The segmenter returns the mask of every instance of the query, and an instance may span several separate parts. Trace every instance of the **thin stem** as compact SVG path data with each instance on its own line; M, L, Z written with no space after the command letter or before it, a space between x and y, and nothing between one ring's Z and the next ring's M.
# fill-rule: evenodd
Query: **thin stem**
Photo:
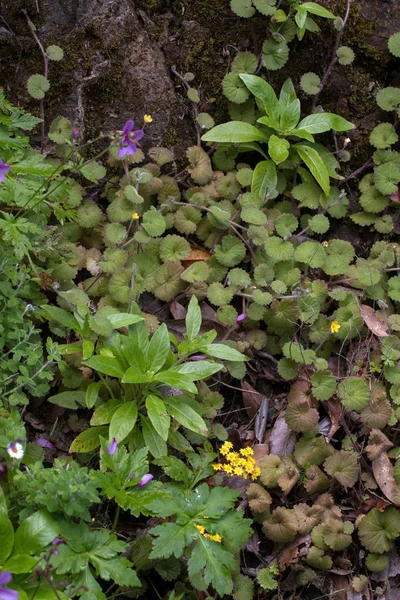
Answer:
M111 533L114 533L117 527L119 519L121 509L119 505L117 505L117 507L114 519L112 528Z
M339 181L338 185L341 185L345 183L349 180L355 177L371 166L373 165L373 159L369 158L363 165L340 181Z

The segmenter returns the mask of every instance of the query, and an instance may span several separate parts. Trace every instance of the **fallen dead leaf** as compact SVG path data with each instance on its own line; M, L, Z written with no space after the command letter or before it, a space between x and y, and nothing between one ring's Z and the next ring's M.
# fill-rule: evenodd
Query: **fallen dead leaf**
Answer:
M263 400L264 396L253 388L247 381L242 380L241 385L243 397L243 403L249 417L252 418L256 415L260 407Z
M327 436L326 436L329 442L340 427L340 419L342 411L342 406L339 400L332 398L328 403L328 410L329 416L331 423L331 427L329 432Z
M363 304L360 307L360 312L363 319L366 325L371 332L375 335L379 337L386 337L390 335L387 324L381 321L376 314L373 308L367 305Z
M263 444L256 444L253 448L254 454L253 456L257 464L263 457L269 454L269 444L265 443L261 443Z
M199 261L203 261L213 258L210 252L204 249L191 246L191 251L189 255L186 259L181 261L182 266L186 269L187 268L194 263Z
M386 452L382 452L376 459L372 461L373 472L375 479L384 495L393 503L399 505L400 503L400 487L396 482L394 478L393 466Z
M270 453L278 456L282 458L292 454L296 441L296 433L290 429L286 422L283 412L276 420L272 429L269 440L270 449Z
M173 301L170 306L170 310L172 315L175 319L185 319L187 311L186 310L183 305L176 301Z
M381 430L377 429L372 429L369 436L368 444L365 448L368 458L372 461L378 458L382 452L386 451L394 445Z
M311 538L309 534L305 536L297 537L291 542L286 545L280 553L278 561L281 572L288 566L294 562L300 557L307 555L309 549L311 545Z

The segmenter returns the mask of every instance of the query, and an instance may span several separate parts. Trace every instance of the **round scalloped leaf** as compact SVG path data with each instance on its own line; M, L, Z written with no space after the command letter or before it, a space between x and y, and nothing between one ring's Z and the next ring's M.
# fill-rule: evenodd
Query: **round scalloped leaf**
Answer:
M286 242L280 238L276 236L272 236L268 238L265 244L265 250L267 254L273 262L277 262L291 260L293 256L294 252L293 246L290 242Z
M163 238L160 245L159 254L162 261L165 262L169 260L175 261L179 261L187 259L190 255L191 249L189 242L184 238L180 236L176 235L168 235Z
M389 287L388 292L389 297L393 300L397 302L400 302L400 276L396 275L389 280L388 287Z
M372 145L379 149L383 149L390 146L398 141L398 136L395 129L392 124L388 123L381 123L374 128L371 133L369 140Z
M296 377L297 373L297 367L296 362L292 360L287 358L281 358L278 362L277 369L279 374L283 379L288 380L292 380Z
M350 217L353 222L362 227L370 226L374 224L377 218L376 215L369 213L363 212L359 212L361 213L353 213Z
M351 159L351 154L349 151L345 150L340 150L337 156L340 161L341 162L349 162Z
M374 508L359 521L358 532L362 545L369 551L373 553L382 554L389 551L393 542L400 534L400 513L395 507L390 507L381 512Z
M396 109L400 104L400 88L394 87L386 87L388 88L383 88L378 91L376 98L377 103L380 108L386 111L390 112Z
M271 22L275 19L271 19L270 28L273 37L277 36L279 39L281 35L285 39L288 44L296 37L297 27L293 18L288 18L283 22Z
M324 556L324 551L320 549L315 546L311 546L305 559L307 564L312 567L316 569L323 570L328 570L332 568L333 564L332 559L328 556Z
M234 72L225 75L222 82L222 87L223 93L227 99L236 104L242 104L249 99L250 93L248 89L240 78L238 73Z
M253 4L258 11L262 14L266 16L271 16L275 14L276 8L276 0L253 0Z
M338 62L342 65L350 65L354 60L355 56L354 52L350 47L346 46L340 46L337 51Z
M313 232L319 234L323 234L327 232L329 230L330 224L329 220L325 215L319 214L320 215L315 215L309 220L308 224Z
M303 91L308 95L315 95L319 93L320 89L319 87L321 82L320 77L316 74L312 72L308 72L302 76L300 81L300 85Z
M262 56L263 61L267 69L272 70L278 70L282 68L287 62L289 58L289 49L285 41L277 41L273 39L269 39L264 42L262 50L263 53Z
M321 370L314 373L311 378L312 388L312 393L315 398L323 401L327 400L332 397L335 391L336 387L336 380L331 371L327 370Z
M162 166L174 160L174 155L172 151L166 148L158 147L153 147L148 151L149 156L155 161L158 166Z
M229 271L228 275L228 279L229 285L233 285L235 287L243 288L251 285L251 279L248 273L243 269L238 268L234 268Z
M302 402L297 400L295 401L297 402L289 403L286 409L285 416L286 423L293 431L300 432L307 432L312 430L317 426L319 419L319 412L314 408L310 407L309 401L306 400Z
M239 239L231 235L227 235L222 238L221 244L217 245L214 252L214 256L221 265L229 267L233 267L240 263L244 258L246 254L246 247Z
M235 325L236 321L238 315L236 310L232 305L227 305L218 308L217 313L217 317L220 322L226 325Z
M99 206L92 200L86 200L78 209L77 213L79 224L82 228L87 229L91 229L95 227L99 224L102 219L103 214Z
M391 215L385 215L381 217L380 217L376 220L374 224L375 228L379 233L386 234L391 233L393 230L393 220Z
M375 185L379 192L385 195L389 195L395 193L398 188L398 184L400 180L400 168L393 163L394 162L389 162L376 167L374 171L374 179Z
M244 52L237 54L231 65L231 73L245 73L252 74L256 71L258 64L257 57L252 53L248 51Z
M190 100L195 103L199 103L200 101L199 93L197 89L193 88L189 88L186 93L189 100Z
M344 488L353 487L357 481L359 472L358 465L358 458L354 453L343 450L337 451L326 459L323 466L328 475L334 477Z
M182 273L181 278L185 281L192 283L199 281L203 282L207 280L209 276L210 272L210 267L203 261L197 261L191 265Z
M380 572L384 570L388 567L389 563L389 558L387 554L381 555L382 554L369 553L365 560L365 564L367 568L372 572Z
M396 57L400 58L400 32L398 32L391 35L388 41L388 48L391 54L395 56Z
M260 226L265 225L267 221L267 217L265 213L261 210L255 207L248 206L241 209L241 220L247 223Z
M256 304L263 306L266 306L270 304L273 300L273 299L272 295L268 292L264 292L259 289L257 289L253 291L252 298Z
M52 121L48 134L48 137L53 141L58 144L62 144L70 140L73 130L71 122L67 119L60 116Z
M319 268L323 266L325 262L326 258L326 252L323 246L317 242L311 241L306 241L301 244L295 249L295 253L294 257L296 261L307 264L312 268Z
M40 74L35 74L30 76L27 82L27 88L30 96L36 99L42 99L45 97L45 93L50 89L50 83L47 78Z
M303 323L307 325L313 324L317 319L319 315L320 309L320 304L318 300L314 297L310 295L305 295L300 297L298 302L300 317Z
M363 377L352 376L343 380L338 387L338 395L346 409L360 412L369 402L370 398L370 392L368 382Z
M94 160L84 163L80 169L80 173L89 181L94 183L98 183L98 180L104 178L106 175L106 171L105 167L101 164Z
M197 121L199 125L202 130L207 130L212 128L215 124L214 120L211 116L210 114L204 112L197 114Z
M49 59L55 61L60 61L62 60L64 56L64 52L62 48L57 45L51 45L46 48L46 53Z
M233 291L229 288L224 286L219 282L215 282L210 284L207 292L207 296L211 303L217 306L223 306L230 303L233 297Z
M165 232L166 226L164 217L154 208L156 207L151 207L148 211L144 213L142 221L142 226L146 232L150 237L159 237Z
M275 229L279 236L283 238L286 238L297 229L298 225L298 219L294 215L290 214L281 214L275 221Z
M253 175L253 169L249 168L245 167L247 168L240 168L236 174L236 178L237 180L241 186L246 187L250 186L252 181Z
M294 457L297 463L303 467L309 464L315 466L319 466L326 458L334 453L334 450L331 444L327 444L324 438L320 435L310 437L310 433L300 438L300 440L295 444Z
M289 341L282 346L282 352L286 358L289 358L293 360L297 363L305 365L311 365L316 357L315 352L310 349L305 349L300 343L296 342Z
M386 207L388 203L388 199L374 186L373 186L366 189L361 195L359 199L360 204L364 210L368 213L378 213L383 211Z
M255 14L255 10L252 4L252 0L231 0L230 5L233 12L238 16L244 18L249 18Z
M203 185L209 182L213 174L210 157L208 155L201 146L192 146L185 152L190 164L187 168L187 170L196 184Z
M346 273L350 263L353 260L355 252L351 243L344 240L335 239L330 241L327 250L327 256L323 268L326 274L331 275L340 275Z
M297 517L293 511L283 507L277 507L273 513L264 521L262 529L265 536L274 542L278 543L287 542L293 540L297 533Z
M127 233L126 228L122 224L118 223L108 223L103 230L103 240L107 246L115 246L123 242L126 237Z

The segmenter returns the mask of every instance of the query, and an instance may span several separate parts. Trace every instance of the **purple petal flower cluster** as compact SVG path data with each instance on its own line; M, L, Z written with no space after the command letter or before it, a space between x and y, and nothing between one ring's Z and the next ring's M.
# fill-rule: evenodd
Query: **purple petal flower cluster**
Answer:
M144 135L143 130L133 130L134 126L134 120L128 120L125 124L122 132L122 136L120 142L120 146L118 152L118 156L121 158L128 154L131 155L135 153L137 149L137 143Z
M109 455L113 455L115 452L117 448L117 441L114 437L112 441L110 444L108 449L108 453Z
M0 573L0 600L18 600L19 593L15 590L4 587L6 584L10 583L12 579L12 575L8 571L4 571Z
M4 181L5 176L9 171L11 167L11 165L3 163L2 159L0 157L0 183Z
M143 486L153 479L153 475L149 473L144 475L137 485L138 487L142 487Z

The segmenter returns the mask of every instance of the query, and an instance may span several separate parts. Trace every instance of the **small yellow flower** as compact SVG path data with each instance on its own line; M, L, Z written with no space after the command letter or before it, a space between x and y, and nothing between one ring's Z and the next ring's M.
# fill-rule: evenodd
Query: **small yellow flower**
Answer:
M243 471L241 467L237 466L236 466L233 471L234 471L234 474L239 476L243 474Z
M232 465L227 464L223 466L223 470L229 475L230 474L232 474L233 470L233 469Z
M204 534L204 537L212 541L214 541L220 543L222 542L222 537L218 534L212 535L208 534Z
M145 114L144 117L144 122L147 123L152 123L153 119L151 115L149 114Z
M253 472L252 474L252 478L253 480L257 479L260 475L261 473L261 469L258 467L256 467Z
M217 463L215 464L213 464L212 467L215 471L221 470L223 468L222 465L221 465Z
M205 530L204 526L200 525L196 525L196 527L200 534L204 535L205 531Z
M220 451L221 454L224 455L228 454L228 453L232 448L233 447L232 443L227 441L221 446Z
M133 221L134 220L138 220L139 218L139 217L138 213L134 212L136 213L132 213L131 217Z
M323 247L326 248L330 245L329 244L328 241L323 241L322 244Z
M331 333L337 333L339 330L341 326L337 321L333 321L330 326Z
M228 452L227 456L226 454L226 459L233 464L237 464L238 457L239 459L238 453L234 452Z
M253 449L250 447L245 447L240 450L240 454L243 456L252 456L254 453Z

